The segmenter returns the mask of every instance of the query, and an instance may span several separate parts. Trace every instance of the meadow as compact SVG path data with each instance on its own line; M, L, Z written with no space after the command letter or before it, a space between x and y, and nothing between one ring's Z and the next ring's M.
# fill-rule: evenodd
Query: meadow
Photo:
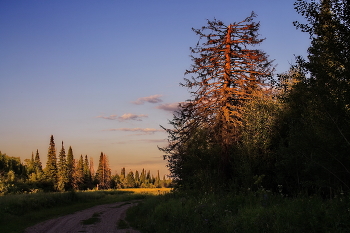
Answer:
M169 192L171 189L126 189L124 190L89 191L53 193L43 193L17 194L0 196L0 232L15 233L24 231L24 229L37 223L56 217L65 215L97 205L139 199L143 199L148 196Z
M243 233L262 232L276 233L285 232L289 233L302 232L350 232L350 197L340 197L330 200L315 196L313 197L300 197L292 198L270 193L255 193L251 192L237 195L229 194L205 194L191 195L171 193L169 194L149 197L137 206L128 210L127 215L127 220L131 226L138 229L144 233L167 233L190 232L212 233L235 232Z

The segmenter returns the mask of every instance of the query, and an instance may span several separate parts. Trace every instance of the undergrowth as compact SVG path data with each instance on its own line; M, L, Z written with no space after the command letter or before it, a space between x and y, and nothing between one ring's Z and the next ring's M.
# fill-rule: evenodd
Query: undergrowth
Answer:
M233 232L245 233L260 232L278 233L283 232L350 232L350 199L345 197L331 200L327 200L317 197L286 198L268 193L248 193L240 195L232 195L228 194L214 195L205 194L201 195L168 194L159 196L148 197L144 202L128 210L127 219L134 228L140 229L143 233L202 232L214 233Z

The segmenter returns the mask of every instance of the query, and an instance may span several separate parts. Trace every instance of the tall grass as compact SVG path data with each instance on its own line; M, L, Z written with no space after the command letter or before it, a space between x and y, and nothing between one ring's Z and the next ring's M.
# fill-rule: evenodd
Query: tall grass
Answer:
M346 198L330 200L324 200L318 197L304 198L283 198L277 195L248 193L244 195L209 195L193 196L170 194L159 196L149 197L142 203L135 207L129 209L127 219L133 227L140 229L144 233L150 232L154 233L191 232L213 233L234 232L246 233L257 232L269 232L273 233L288 232L350 232L350 199Z
M142 199L146 196L143 194L135 194L130 191L119 191L111 190L109 191L94 191L76 192L54 193L42 193L24 194L0 196L0 232L22 232L25 228L34 224L54 217L63 215L94 206L94 205L125 201L136 199Z

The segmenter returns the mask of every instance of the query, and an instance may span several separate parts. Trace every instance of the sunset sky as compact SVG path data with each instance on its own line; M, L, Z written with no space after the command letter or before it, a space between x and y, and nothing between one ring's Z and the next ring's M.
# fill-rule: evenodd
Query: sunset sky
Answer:
M161 175L168 173L160 151L156 147L166 145L167 134L161 130L160 125L167 127L177 103L186 100L189 96L188 91L178 84L183 81L185 70L190 68L191 63L189 47L196 45L198 38L190 28L199 28L206 25L206 20L218 19L227 24L244 20L253 10L258 16L255 20L261 22L260 34L265 40L260 48L266 52L275 62L277 73L286 72L294 60L294 55L305 55L309 44L308 35L295 29L293 21L302 19L295 11L293 6L294 0L131 0L105 0L101 1L83 0L15 0L1 0L0 5L0 151L10 156L21 157L22 161L38 149L43 164L45 167L50 135L54 135L57 153L61 150L61 141L64 141L66 152L71 145L76 159L79 155L93 157L96 168L101 151L108 156L113 173L125 167L126 171L148 169L154 174L160 169Z

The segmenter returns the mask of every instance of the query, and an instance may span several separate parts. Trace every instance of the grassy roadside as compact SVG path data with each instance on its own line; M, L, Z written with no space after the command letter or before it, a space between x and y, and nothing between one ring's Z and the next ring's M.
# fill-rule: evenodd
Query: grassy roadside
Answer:
M37 223L56 217L65 215L97 205L123 201L127 201L137 199L142 199L156 191L152 189L148 190L144 190L142 193L131 190L124 190L96 191L76 192L54 193L43 193L25 194L0 196L0 232L15 233L24 231L24 229Z
M248 193L243 195L232 195L228 194L216 195L189 195L171 194L149 197L137 206L128 210L127 215L127 220L131 226L145 233L160 233L193 232L211 233L238 232L242 233L263 232L275 233L286 232L350 232L350 197L344 197L330 200L326 200L316 197L285 198L278 195L273 195L269 193Z

